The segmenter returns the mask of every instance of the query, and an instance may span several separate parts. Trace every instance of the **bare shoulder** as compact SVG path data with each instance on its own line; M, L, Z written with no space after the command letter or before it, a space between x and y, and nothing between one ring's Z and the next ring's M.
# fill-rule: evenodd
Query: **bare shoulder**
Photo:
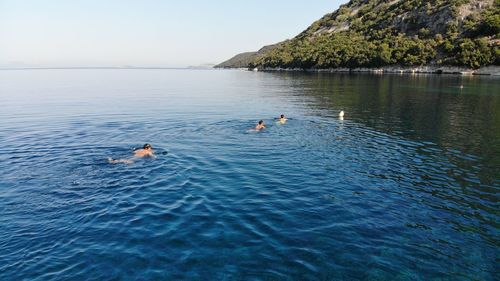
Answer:
M143 149L139 149L135 151L134 154L135 157L154 157L153 151L151 150Z
M137 157L142 157L148 153L149 152L144 149L138 149L134 151L134 155Z

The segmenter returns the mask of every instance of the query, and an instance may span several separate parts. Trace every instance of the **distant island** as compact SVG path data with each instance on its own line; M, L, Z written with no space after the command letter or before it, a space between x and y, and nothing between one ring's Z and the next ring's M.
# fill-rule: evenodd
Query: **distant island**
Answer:
M215 65L216 64L208 63L204 63L206 64L196 65L189 66L186 68L191 69L210 69L214 67Z
M217 68L246 68L264 70L349 70L367 70L380 69L384 71L392 71L416 70L420 72L460 72L468 70L481 74L480 68L487 69L483 74L498 74L500 62L500 0L441 0L429 1L407 0L351 0L336 11L323 17L294 38L272 45L263 47L260 51L243 53L215 66Z

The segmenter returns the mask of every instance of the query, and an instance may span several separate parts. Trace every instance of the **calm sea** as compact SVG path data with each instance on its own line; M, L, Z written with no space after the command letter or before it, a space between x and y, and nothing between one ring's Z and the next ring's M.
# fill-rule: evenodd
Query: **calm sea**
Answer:
M20 70L0 71L0 279L5 280L457 280L499 280L500 106L500 79L488 77L266 73L241 71L116 69L112 70ZM127 158L144 143L152 143L158 159L141 159L131 164L108 164L107 157ZM262 118L268 127L258 134L249 130ZM275 120L282 113L291 120L280 126ZM345 111L344 121L337 116L340 110Z

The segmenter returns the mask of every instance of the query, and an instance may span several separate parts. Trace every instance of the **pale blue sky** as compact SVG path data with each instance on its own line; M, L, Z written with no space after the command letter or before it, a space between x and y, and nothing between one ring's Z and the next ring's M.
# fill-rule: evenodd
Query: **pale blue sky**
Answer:
M125 65L178 67L220 62L240 52L256 50L265 45L275 43L295 36L326 13L332 12L348 0L316 0L312 1L286 0L153 0L0 0L0 66L20 66L24 63L30 66L120 66Z

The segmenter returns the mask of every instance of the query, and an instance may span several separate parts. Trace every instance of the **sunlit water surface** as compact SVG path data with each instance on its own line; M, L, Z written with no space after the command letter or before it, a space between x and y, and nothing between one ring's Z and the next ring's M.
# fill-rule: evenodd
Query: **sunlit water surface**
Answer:
M500 80L486 77L263 73L237 71L149 70L28 70L0 71L0 280L160 279L253 280L494 280L499 277ZM107 157L129 158L133 149L147 142L154 146L158 159L142 159L132 164L108 164ZM268 127L261 133L247 131L261 118ZM290 119L285 125L276 124L274 119L284 112ZM340 109L346 112L344 120L337 118Z

